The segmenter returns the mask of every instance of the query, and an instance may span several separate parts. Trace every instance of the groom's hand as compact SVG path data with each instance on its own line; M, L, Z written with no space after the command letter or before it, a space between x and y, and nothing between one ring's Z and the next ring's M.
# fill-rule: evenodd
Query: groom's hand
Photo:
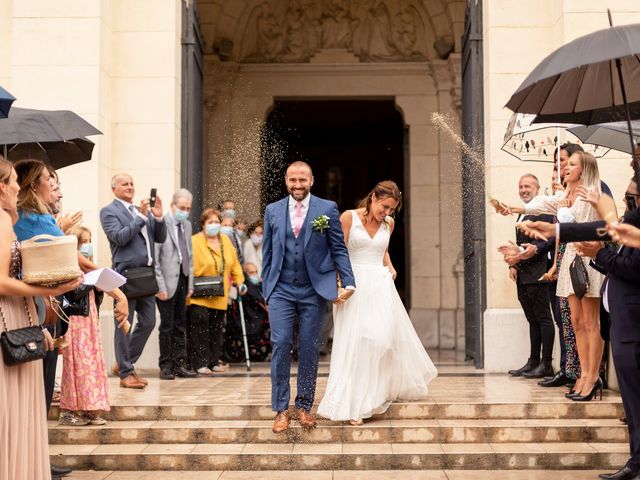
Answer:
M338 293L338 297L335 302L335 303L340 304L344 303L352 296L355 291L356 290L351 289L339 288Z

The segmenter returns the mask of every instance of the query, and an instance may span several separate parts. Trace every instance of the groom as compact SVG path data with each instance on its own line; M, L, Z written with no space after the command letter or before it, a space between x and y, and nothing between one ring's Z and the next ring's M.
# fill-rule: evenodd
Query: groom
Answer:
M326 300L345 302L355 292L355 281L344 240L336 203L310 195L313 178L311 168L306 162L296 161L287 168L285 182L290 195L266 207L264 222L263 259L263 292L269 306L272 352L271 368L272 390L272 409L277 412L273 426L273 433L281 433L288 429L291 417L289 411L290 389L289 385L294 323L297 317L299 329L297 395L295 401L297 419L302 427L313 428L316 424L315 415L310 412L314 400L323 309ZM341 284L346 287L338 289L336 271L339 273Z

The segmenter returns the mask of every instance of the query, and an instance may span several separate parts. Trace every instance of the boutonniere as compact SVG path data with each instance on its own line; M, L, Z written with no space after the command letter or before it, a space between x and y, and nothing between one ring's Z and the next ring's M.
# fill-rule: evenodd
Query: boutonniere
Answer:
M314 231L318 231L322 234L326 228L327 230L330 228L329 223L330 218L326 215L322 215L317 217L312 221L312 226Z

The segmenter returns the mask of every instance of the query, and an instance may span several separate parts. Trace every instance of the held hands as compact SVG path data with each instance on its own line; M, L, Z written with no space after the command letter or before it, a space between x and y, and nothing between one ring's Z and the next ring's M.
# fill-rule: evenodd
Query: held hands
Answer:
M345 289L341 287L338 290L338 296L334 303L339 304L345 303L354 293L354 290L350 289Z

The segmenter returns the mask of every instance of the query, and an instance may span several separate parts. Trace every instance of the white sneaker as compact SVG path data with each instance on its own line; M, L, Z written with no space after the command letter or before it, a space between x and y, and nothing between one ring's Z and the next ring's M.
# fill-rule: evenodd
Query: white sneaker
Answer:
M208 367L202 367L197 369L197 373L200 375L206 376L210 376L214 374L213 373Z
M225 372L226 370L226 368L220 365L217 365L213 367L212 371L215 372Z

